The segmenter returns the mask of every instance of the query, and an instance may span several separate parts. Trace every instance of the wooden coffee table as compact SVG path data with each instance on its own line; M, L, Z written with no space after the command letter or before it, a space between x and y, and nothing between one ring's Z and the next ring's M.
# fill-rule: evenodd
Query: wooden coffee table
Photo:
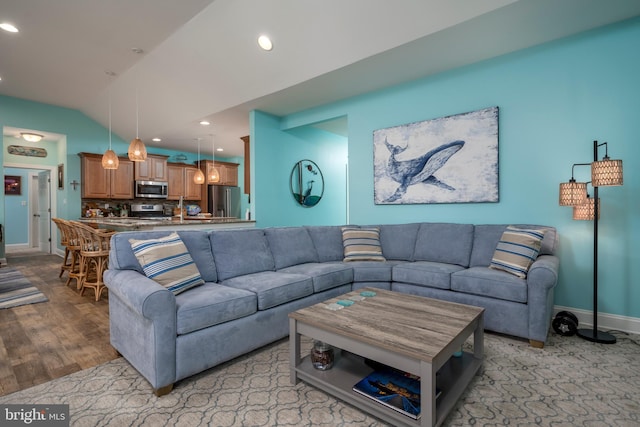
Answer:
M480 367L483 359L483 308L454 303L383 290L367 288L357 290L336 298L290 313L290 377L293 385L302 380L393 425L420 426L437 426L442 423ZM421 418L415 420L353 391L351 387L374 370L364 363L365 357L421 377ZM323 372L313 368L309 356L301 357L300 339L301 335L325 342L343 351L337 352L333 368ZM374 291L376 295L336 311L329 310L326 305L358 295L363 291ZM473 332L473 353L464 352L461 357L452 357ZM436 382L441 395L435 399Z

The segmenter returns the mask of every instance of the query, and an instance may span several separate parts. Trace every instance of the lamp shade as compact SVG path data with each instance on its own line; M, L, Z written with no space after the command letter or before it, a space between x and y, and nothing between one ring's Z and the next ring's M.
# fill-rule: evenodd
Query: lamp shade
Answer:
M573 220L595 220L595 199L587 197L586 202L582 204L573 207ZM599 197L597 201L598 211L598 219L600 219L600 201Z
M128 149L128 156L130 160L135 161L145 161L147 158L147 153L146 148L143 142L138 138L134 138L131 142Z
M205 177L203 172L199 169L197 169L194 175L193 180L195 184L204 184L205 180Z
M102 167L105 169L118 169L119 164L119 160L117 155L116 154L113 150L110 149L104 152L102 159Z
M220 175L218 169L213 165L209 168L208 173L208 181L212 183L215 183L220 181Z
M559 190L559 202L560 206L575 206L580 205L586 202L587 198L587 183L577 182L573 179L570 181L565 183L561 183Z
M595 161L591 164L592 184L594 187L609 186L618 186L623 184L623 165L622 160L612 160L606 157L601 161Z

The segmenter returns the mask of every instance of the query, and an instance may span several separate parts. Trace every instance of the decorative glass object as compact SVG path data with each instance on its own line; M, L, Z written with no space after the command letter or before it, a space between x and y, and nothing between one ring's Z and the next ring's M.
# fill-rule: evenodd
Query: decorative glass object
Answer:
M334 353L333 348L327 344L321 341L316 340L310 354L311 359L313 367L319 370L327 370L332 368L334 361Z

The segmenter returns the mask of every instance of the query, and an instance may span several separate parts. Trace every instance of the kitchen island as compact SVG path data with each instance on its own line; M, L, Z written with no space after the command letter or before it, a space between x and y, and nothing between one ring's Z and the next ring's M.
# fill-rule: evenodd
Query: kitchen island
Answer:
M236 218L222 217L200 218L182 218L176 217L169 219L143 219L131 217L122 218L118 217L93 217L91 218L81 218L79 221L100 229L108 229L118 231L161 230L171 231L188 230L238 229L239 228L251 228L255 227L255 220L244 220Z

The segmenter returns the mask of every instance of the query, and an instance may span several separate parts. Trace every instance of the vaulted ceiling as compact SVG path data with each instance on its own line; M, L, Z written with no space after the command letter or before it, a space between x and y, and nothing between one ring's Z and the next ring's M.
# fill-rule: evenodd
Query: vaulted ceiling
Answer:
M256 108L279 116L444 71L576 33L640 15L640 0L561 0L322 0L23 0L1 2L0 22L10 22L19 28L19 33L0 32L0 94L77 109L107 127L109 99L111 95L114 132L126 141L139 134L147 145L194 152L197 137L210 141L212 134L226 156L242 156L242 143L239 138L249 133L248 112ZM258 48L256 39L262 33L270 36L275 47L269 53ZM198 123L205 118L212 123L205 128ZM152 137L162 138L162 142L151 142Z

